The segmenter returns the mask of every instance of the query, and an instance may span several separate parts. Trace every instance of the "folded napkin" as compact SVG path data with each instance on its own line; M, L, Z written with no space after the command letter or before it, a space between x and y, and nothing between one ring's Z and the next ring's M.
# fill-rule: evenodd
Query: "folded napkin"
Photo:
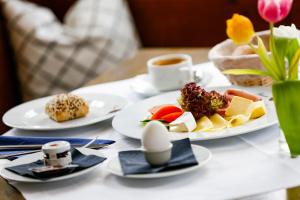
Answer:
M77 144L82 146L86 144L92 140L93 139L73 138L53 137L27 137L7 136L0 136L0 145L25 145L40 144L44 144L49 142L54 141L60 140L67 141L72 145ZM9 150L0 150L0 155L5 155L19 153L28 151L32 151L30 150L23 150L17 149L15 150L11 149ZM92 143L95 144L112 144L116 141L108 140L97 139L97 140ZM12 157L8 160L13 160L17 158L18 156L14 157Z
M77 172L88 168L96 165L106 160L106 158L94 155L85 155L81 153L81 152L74 148L73 148L71 152L72 156L72 164L77 165L79 166L72 168L72 170L64 171L58 175L59 176L60 176ZM46 177L35 174L30 170L30 168L41 167L39 166L44 166L44 162L42 160L38 160L38 161L31 163L16 166L4 168L14 173L18 174L22 176L38 179L46 179L50 178L57 177L52 175Z
M124 175L133 174L150 173L154 173L179 169L195 165L199 164L198 163L192 151L191 144L189 139L182 139L184 140L174 141L173 144L171 159L166 165L158 166L151 166L145 159L143 151L139 150L127 151L119 152L119 157L121 165Z

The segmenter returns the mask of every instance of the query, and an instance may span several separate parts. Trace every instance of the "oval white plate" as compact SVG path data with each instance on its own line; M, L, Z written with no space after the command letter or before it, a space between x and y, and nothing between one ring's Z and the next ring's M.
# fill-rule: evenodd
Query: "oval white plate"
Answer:
M190 172L198 169L207 163L211 158L211 153L207 148L200 146L196 145L192 145L192 149L196 159L198 161L198 165L188 167L180 169L170 171L160 172L158 173L140 174L124 175L121 168L120 162L118 156L116 156L109 161L107 166L107 170L113 174L124 177L129 178L140 178L144 179L149 178L159 178L173 176Z
M62 176L45 180L34 179L32 178L22 176L5 169L5 167L20 165L28 163L34 162L43 158L43 154L41 152L37 152L39 153L36 153L24 156L12 161L4 166L2 170L1 168L0 174L4 179L20 182L29 182L33 183L40 182L51 182L69 179L83 175L93 170L101 164L103 163L103 162L91 167L77 172ZM87 155L94 154L92 155L104 156L99 154L99 151L87 148L78 148L79 151L84 154Z
M117 114L113 120L112 124L114 129L118 132L122 134L131 138L137 139L141 139L143 127L140 122L144 119L149 115L148 110L154 106L164 104L175 104L180 94L180 91L175 91L152 97L129 106ZM238 126L231 128L227 128L220 131L202 132L198 132L180 133L170 132L169 136L171 140L177 140L182 139L188 137L192 141L206 140L229 137L251 132L265 128L273 125L277 123L276 111L273 102L269 100L271 94L265 89L261 87L256 88L247 89L243 88L241 90L247 90L250 92L259 94L265 102L267 110L267 114L255 120L251 120L244 125ZM232 86L231 87L215 88L207 88L207 91L214 90L222 92L229 88L242 88Z
M121 109L127 104L127 100L121 97L113 95L108 94L94 93L86 93L82 94L78 94L88 102L89 106L89 113L85 117L72 120L64 122L56 122L48 117L44 110L47 102L54 97L53 96L41 98L24 103L11 109L5 113L2 120L7 125L11 127L28 130L56 130L72 128L79 127L96 123L110 118L114 116L116 112L111 113L109 112L115 109Z

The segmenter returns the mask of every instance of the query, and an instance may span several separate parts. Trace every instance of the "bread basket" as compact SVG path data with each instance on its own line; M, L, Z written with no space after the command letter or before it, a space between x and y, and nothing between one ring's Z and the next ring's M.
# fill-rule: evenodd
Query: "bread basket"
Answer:
M209 60L213 62L216 67L221 71L231 69L259 69L263 70L264 68L260 61L259 56L255 54L233 55L233 54L238 46L234 44L232 40L228 39L214 46L209 52ZM267 86L272 84L272 80L270 77L251 75L226 75L232 84L244 86ZM269 45L269 31L263 31L261 32L257 32L256 35L260 36L264 43L267 49ZM251 42L256 45L257 43L256 38Z

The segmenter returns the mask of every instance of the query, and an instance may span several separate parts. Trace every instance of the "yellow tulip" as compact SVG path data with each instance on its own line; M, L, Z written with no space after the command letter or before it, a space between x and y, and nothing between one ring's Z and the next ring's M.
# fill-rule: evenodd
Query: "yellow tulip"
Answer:
M226 23L227 23L227 27L226 32L229 38L233 40L235 44L239 45L240 44L246 44L250 43L251 40L254 35L255 31L254 30L253 25L249 18L246 17L238 14L234 14L232 18L227 20Z

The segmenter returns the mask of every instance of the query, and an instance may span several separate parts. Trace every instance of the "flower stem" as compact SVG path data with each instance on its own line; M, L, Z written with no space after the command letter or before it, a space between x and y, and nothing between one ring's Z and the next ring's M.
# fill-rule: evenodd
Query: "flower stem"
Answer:
M285 79L285 70L284 61L283 64L282 64L279 57L278 58L278 53L275 45L274 34L274 24L272 23L270 23L270 49L272 58L274 65L273 67L279 78L279 81L284 81Z
M273 32L274 24L272 23L270 23L270 30L271 34L270 32L271 38L273 38Z

